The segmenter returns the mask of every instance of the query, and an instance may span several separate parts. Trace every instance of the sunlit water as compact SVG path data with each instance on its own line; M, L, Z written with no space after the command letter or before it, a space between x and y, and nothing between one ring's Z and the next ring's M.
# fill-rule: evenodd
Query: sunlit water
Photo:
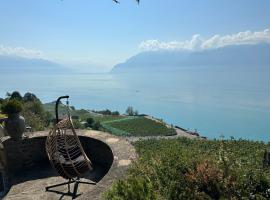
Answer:
M61 95L69 94L71 104L78 108L118 110L123 113L130 104L141 113L145 113L163 119L167 122L176 125L192 130L197 129L203 135L209 138L219 138L221 134L228 138L232 136L239 138L268 141L270 140L270 70L265 69L247 70L243 68L239 70L229 69L224 70L218 68L214 70L206 68L186 68L177 72L163 73L135 74L130 75L124 74L115 75L111 74L23 74L12 75L0 73L0 96L4 97L7 92L17 90L23 93L30 91L34 93L44 102L51 102Z

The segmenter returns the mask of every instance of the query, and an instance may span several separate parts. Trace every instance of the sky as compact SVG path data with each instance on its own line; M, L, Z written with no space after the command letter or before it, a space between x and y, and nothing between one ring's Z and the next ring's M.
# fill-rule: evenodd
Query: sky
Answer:
M144 0L138 5L135 0L123 0L117 5L111 0L0 0L0 54L16 55L25 57L42 58L64 64L85 67L96 67L104 70L110 69L115 65L142 51L148 50L169 49L203 49L234 44L264 42L270 42L270 0L264 0L180 0Z

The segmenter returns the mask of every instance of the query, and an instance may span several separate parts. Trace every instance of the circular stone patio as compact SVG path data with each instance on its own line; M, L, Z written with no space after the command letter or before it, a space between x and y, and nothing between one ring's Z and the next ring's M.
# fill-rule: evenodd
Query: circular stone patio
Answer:
M85 181L90 180L97 182L96 185L79 184L79 186L77 194L81 194L75 199L101 199L102 193L108 189L115 180L124 176L126 171L133 160L136 159L136 153L134 148L126 139L103 132L89 130L85 131L81 130L77 132L86 152L91 159L91 155L100 165L108 166L94 173L89 173L86 177ZM67 195L67 186L62 186L54 188L55 192L46 192L44 187L60 183L67 181L59 176L47 162L37 167L31 167L27 170L21 170L16 174L12 174L10 183L11 187L9 191L4 198L6 200L20 200L67 199L71 199L71 196ZM31 145L31 151L35 150L40 153L41 157L44 153L42 154L45 150L43 146L48 132L35 132L24 141L35 141L35 145ZM31 153L28 156L30 160L36 160ZM23 156L27 154L29 148L22 151ZM101 147L106 150L100 151ZM73 188L73 184L71 184L71 191ZM90 152L96 151L93 155ZM28 163L31 166L31 162ZM40 139L41 143L38 142Z

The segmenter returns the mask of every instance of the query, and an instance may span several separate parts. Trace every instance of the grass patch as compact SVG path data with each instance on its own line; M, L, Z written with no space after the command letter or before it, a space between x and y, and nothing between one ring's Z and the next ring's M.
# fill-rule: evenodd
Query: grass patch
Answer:
M123 120L113 121L109 123L105 124L109 127L116 129L121 130L127 133L128 136L163 136L174 135L176 134L174 129L166 127L166 125L162 123L157 122L143 117L131 117L133 118L128 118L128 120Z
M113 185L104 195L105 199L115 199L119 200L134 199L140 200L147 199L151 200L158 199L270 199L270 167L263 166L263 156L265 149L270 148L270 146L263 143L240 140L216 141L194 140L183 138L169 140L157 140L141 141L134 143L136 149L140 157L131 167L126 178L116 182Z
M99 121L101 123L111 122L117 120L128 118L127 116L120 116L120 115L118 116L114 115L116 116L112 115L105 115L103 116L92 116L95 121Z

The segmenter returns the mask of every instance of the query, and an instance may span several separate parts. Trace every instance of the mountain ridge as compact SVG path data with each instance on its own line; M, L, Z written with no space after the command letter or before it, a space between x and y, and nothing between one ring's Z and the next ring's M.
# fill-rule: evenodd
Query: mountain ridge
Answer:
M44 73L51 72L59 72L63 70L63 69L67 70L64 67L59 64L55 63L51 61L39 58L28 58L16 56L10 56L0 55L0 70L4 73L12 73L17 72L15 73L26 72L32 72L30 73L37 72L41 73L40 72Z
M178 69L182 67L199 66L266 66L270 66L270 44L254 44L252 45L235 45L227 46L219 48L197 51L183 51L178 50L172 51L153 51L143 52L136 55L130 58L124 63L120 63L114 66L111 72L113 73L130 72L138 72L151 70L159 70Z

